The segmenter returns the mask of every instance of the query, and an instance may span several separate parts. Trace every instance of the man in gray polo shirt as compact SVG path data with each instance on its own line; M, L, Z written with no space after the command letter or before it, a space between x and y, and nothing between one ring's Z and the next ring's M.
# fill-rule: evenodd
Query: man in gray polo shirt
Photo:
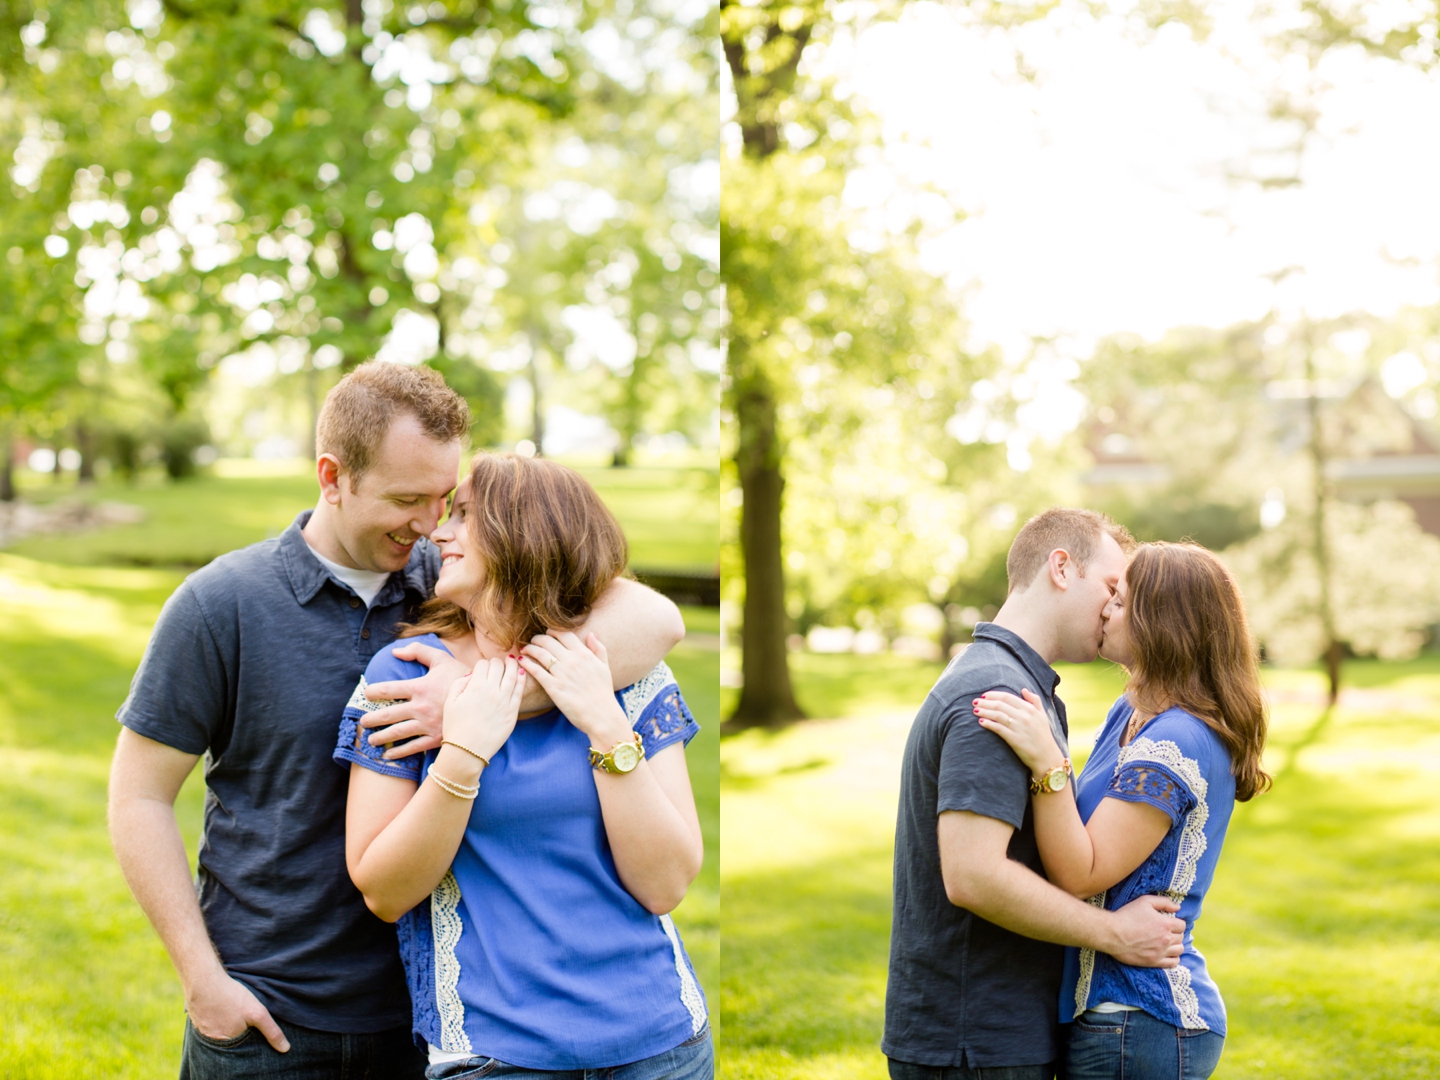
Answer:
M1045 881L1032 824L1029 770L1000 738L979 725L971 703L987 691L1030 689L1044 700L1059 746L1068 746L1067 720L1052 662L1092 662L1104 637L1102 612L1126 567L1126 553L1134 543L1123 527L1091 511L1052 508L1026 523L1013 543L1006 563L1011 592L993 622L976 625L973 644L945 670L920 710L909 734L903 764L894 867L894 906L883 1048L893 1080L1051 1080L1058 1057L1058 999L1064 945L1087 946L1136 966L1171 967L1177 965L1184 925L1169 898L1145 897L1114 913L1084 903Z
M372 915L348 876L344 854L346 775L330 763L343 709L371 657L397 637L397 623L413 618L439 573L439 553L424 539L437 525L457 478L468 417L464 402L430 369L367 363L346 377L328 396L317 427L319 501L278 537L223 556L187 579L165 605L119 718L123 726L112 769L110 803L111 836L122 871L182 976L187 1016L181 1078L286 1076L310 1080L422 1078L426 1060L410 1039L411 1011L393 927ZM585 624L605 641L618 687L649 672L685 631L673 603L633 582L618 581ZM370 687L371 697L404 699L371 715L371 723L392 724L371 741L412 740L389 751L393 757L437 746L446 691L464 667L440 651L412 645L412 655L432 665L422 680ZM197 882L192 882L173 807L178 790L203 754L207 792ZM543 709L545 695L532 685L522 709Z

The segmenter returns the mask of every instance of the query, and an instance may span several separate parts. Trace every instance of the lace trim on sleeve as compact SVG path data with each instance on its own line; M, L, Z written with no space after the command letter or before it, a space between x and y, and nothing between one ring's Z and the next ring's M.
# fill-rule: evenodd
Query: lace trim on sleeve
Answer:
M1189 791L1168 771L1145 761L1133 761L1120 766L1111 780L1106 795L1133 802L1143 802L1156 807L1168 815L1173 825L1181 820L1195 803Z
M353 763L382 774L417 782L421 781L421 755L417 754L397 760L384 760L385 745L371 745L368 740L369 729L359 727L359 720L364 713L372 712L395 702L385 700L371 701L365 697L366 679L362 676L343 713L332 760L343 766Z
M1087 1009L1094 972L1096 955L1094 950L1082 947L1079 952L1079 974L1076 986L1074 1002L1075 1007L1072 1020L1082 1015ZM1104 909L1108 894L1107 890L1091 896L1086 902L1092 906Z
M640 733L647 755L652 755L677 741L688 742L700 729L684 700L671 670L662 662L646 676L621 692L622 703L633 730Z
M1122 751L1117 766L1117 776L1131 765L1146 763L1160 766L1188 789L1192 803L1183 815L1175 867L1167 893L1178 902L1187 895L1195 880L1199 861L1209 845L1204 831L1208 818L1208 783L1197 760L1185 756L1175 741L1138 738Z

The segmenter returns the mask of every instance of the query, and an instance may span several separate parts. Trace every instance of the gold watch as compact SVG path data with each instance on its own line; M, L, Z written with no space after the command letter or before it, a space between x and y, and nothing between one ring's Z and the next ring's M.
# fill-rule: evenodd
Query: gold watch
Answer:
M626 774L632 772L645 757L645 749L639 733L634 733L632 741L620 741L607 753L602 753L593 747L589 747L589 762L593 769L601 769L612 774Z
M1071 772L1071 761L1066 757L1061 763L1045 773L1039 778L1031 777L1029 785L1030 794L1035 795L1059 792L1066 786Z

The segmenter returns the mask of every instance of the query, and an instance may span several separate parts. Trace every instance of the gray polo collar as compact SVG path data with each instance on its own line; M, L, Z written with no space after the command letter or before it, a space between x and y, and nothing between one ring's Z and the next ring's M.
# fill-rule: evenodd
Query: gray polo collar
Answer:
M279 549L294 595L302 606L308 604L332 578L328 571L318 560L301 533L313 513L311 508L299 514L279 537ZM396 602L406 590L413 590L423 598L429 593L424 572L424 548L430 542L422 537L416 544L404 569L390 578L375 599L374 607Z
M1028 643L1011 631L995 623L977 623L973 630L973 639L991 641L1009 650L1043 690L1047 697L1053 697L1060 682L1060 676Z

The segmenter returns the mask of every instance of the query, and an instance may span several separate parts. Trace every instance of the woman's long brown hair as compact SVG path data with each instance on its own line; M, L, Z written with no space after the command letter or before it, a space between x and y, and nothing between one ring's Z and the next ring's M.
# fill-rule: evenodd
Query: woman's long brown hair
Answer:
M1132 705L1143 713L1157 714L1174 705L1200 718L1220 737L1230 755L1238 800L1245 801L1269 787L1272 779L1260 766L1267 729L1266 701L1260 685L1258 651L1249 628L1240 592L1230 572L1210 551L1196 544L1155 542L1139 545L1126 573L1129 589L1127 617L1134 658L1126 691Z
M421 607L416 623L400 626L401 637L435 633L444 638L469 634L477 624L501 647L516 649L547 628L571 629L580 624L611 581L624 572L629 557L626 541L619 524L591 486L575 471L548 460L482 452L475 457L467 480L473 506L466 523L484 569L482 583L470 609L434 596Z

